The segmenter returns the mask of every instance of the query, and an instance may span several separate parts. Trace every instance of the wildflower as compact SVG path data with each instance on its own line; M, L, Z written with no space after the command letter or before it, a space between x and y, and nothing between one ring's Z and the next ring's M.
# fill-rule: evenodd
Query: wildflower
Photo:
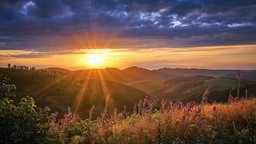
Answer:
M139 110L142 106L142 102L139 98L138 106Z
M205 95L203 96L209 95L210 91L211 93L211 88L209 86L205 91L203 95Z
M231 104L235 102L235 99L231 94L229 100Z
M55 111L55 116L58 116L59 114L58 110L56 113Z
M213 109L214 113L216 110L216 106L214 106Z
M180 110L183 106L183 103L181 101L177 103L179 104L178 105L178 106Z
M202 110L201 109L199 106L198 109L197 114L200 114Z
M120 113L124 116L127 114L126 110L124 110Z
M137 106L135 102L133 109L133 112L136 113L137 113Z
M207 102L208 100L208 96L206 95L203 100Z
M208 100L208 96L211 91L211 88L209 86L205 91L202 98L201 102L207 102Z
M166 104L166 100L162 99L161 104L163 108Z
M76 115L74 116L76 120L81 120L80 116L78 114L74 114Z
M146 96L146 98L144 100L143 104L144 104L148 103L148 99L149 101L148 96Z
M56 123L53 125L57 128L60 126L58 125L60 124Z
M152 102L152 104L153 106L157 104L155 100Z
M126 106L124 106L124 110L121 112L124 117L127 113L126 110Z
M50 121L53 123L57 122L56 121L56 117L55 117Z
M191 103L188 109L188 112L191 112L194 106L194 105L195 104Z
M238 68L237 73L237 79L240 79L241 78L240 71Z
M70 113L66 118L69 120L71 120L72 116Z
M150 111L150 108L152 107L149 106L145 108L147 110L145 111Z

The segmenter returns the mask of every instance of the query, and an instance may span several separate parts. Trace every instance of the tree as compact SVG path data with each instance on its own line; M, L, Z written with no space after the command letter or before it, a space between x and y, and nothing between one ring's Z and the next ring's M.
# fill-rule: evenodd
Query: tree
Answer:
M11 64L9 62L8 64L8 69L12 68L11 67Z

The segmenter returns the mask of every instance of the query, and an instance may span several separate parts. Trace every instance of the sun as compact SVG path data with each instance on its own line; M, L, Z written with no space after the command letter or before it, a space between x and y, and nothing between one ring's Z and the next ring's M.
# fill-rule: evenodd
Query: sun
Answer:
M99 54L88 54L86 55L87 59L87 63L91 66L96 67L101 65L102 61L103 60L101 55Z

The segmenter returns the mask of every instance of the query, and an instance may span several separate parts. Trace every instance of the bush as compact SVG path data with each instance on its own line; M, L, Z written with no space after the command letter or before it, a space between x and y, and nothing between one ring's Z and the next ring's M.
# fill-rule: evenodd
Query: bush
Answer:
M12 84L8 84L7 79L4 79L0 86L0 143L46 143L50 142L50 137L49 139L48 134L49 126L48 121L50 109L48 108L37 108L34 102L33 98L27 96L27 97L22 98L16 105L11 98L15 97L13 91L16 87Z

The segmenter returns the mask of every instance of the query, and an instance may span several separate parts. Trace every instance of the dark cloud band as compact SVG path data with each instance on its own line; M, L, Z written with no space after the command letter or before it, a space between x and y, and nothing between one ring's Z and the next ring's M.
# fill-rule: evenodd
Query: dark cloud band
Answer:
M133 39L128 46L120 45L123 47L135 48L154 47L168 47L172 46L181 47L187 46L247 44L256 44L256 0L234 0L230 1L216 0L142 0L134 0L1 0L0 5L0 49L18 49L50 47L55 47L62 46L61 43L71 36L95 32L102 34L119 36L127 39L121 42L129 44L129 40ZM142 41L146 43L142 45Z

